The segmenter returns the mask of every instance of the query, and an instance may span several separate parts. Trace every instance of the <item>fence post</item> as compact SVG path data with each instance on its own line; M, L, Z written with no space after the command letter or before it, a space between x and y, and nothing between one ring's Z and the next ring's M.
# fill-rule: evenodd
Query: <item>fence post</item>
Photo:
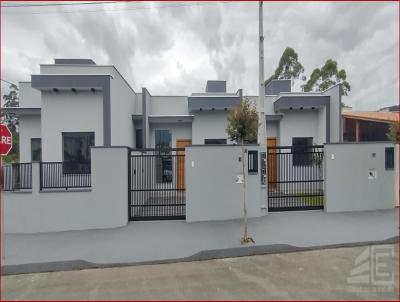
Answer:
M41 164L38 162L33 162L32 165L32 193L36 193L41 191Z

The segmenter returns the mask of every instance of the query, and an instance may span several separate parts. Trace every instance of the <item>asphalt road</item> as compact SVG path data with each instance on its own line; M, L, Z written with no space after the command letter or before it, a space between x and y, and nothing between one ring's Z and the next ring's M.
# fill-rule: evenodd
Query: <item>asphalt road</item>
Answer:
M356 300L361 299L398 300L399 288L399 270L398 245L374 245L288 253L263 255L192 262L111 268L15 275L2 277L2 299L35 300L45 300L54 299L71 300L80 299L89 300L167 299L171 300L182 299L245 299L315 299Z

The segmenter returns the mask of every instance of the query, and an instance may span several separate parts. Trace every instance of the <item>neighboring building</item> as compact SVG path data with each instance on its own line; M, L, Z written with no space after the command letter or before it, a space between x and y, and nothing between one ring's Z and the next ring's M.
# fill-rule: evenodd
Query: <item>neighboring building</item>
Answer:
M399 105L394 105L392 106L384 107L378 110L380 112L398 112L400 111L399 107L400 107Z
M134 148L175 147L183 147L189 144L225 144L230 143L226 133L228 109L241 104L242 90L232 93L226 92L226 81L208 81L205 92L193 94L189 96L154 96L144 87L141 92L135 92L129 84L113 65L96 65L92 60L80 59L56 59L54 64L40 65L40 73L31 76L31 82L20 82L20 107L5 109L20 116L20 162L43 161L54 161L85 162L90 161L90 146L128 146ZM273 80L266 86L265 105L265 120L269 145L319 144L341 141L341 91L339 84L323 92L314 93L291 92L291 80ZM257 96L249 96L250 101L256 103Z
M359 112L351 111L342 113L343 121L343 135L344 141L351 142L380 141L389 141L387 135L390 125L395 122L399 122L400 113L387 110L383 110L378 112L369 111Z

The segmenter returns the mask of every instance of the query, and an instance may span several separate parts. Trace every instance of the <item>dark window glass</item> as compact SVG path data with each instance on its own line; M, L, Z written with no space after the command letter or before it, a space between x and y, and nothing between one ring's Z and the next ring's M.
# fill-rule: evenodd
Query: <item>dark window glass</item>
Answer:
M62 133L63 143L63 172L67 174L90 174L90 162L91 158L90 153L90 147L94 145L94 132L73 132L69 133Z
M254 150L250 150L252 151L248 151L248 172L251 173L257 173L258 171L258 151Z
M41 139L39 138L31 138L31 160L32 162L36 162L41 161Z
M172 182L173 173L172 166L172 159L171 152L170 147L171 149L172 136L170 130L155 130L155 146L157 150L156 165L156 179L158 183L165 182Z
M394 148L392 147L387 147L389 148L385 148L385 169L394 169Z
M136 132L136 148L143 148L143 139L142 135L143 135L142 129L137 129Z
M205 139L204 142L204 144L227 144L227 140L225 139Z
M312 152L313 138L305 137L300 137L296 138L292 138L292 146L293 160L293 164L294 166L298 166L311 165L312 163Z

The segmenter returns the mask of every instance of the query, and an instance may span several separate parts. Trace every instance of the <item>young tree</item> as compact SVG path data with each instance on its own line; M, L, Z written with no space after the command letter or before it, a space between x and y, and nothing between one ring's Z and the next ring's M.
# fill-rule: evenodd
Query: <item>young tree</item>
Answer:
M302 87L305 92L314 91L323 91L341 82L343 88L343 92L346 96L351 89L350 84L346 80L347 77L345 69L338 70L337 62L329 58L321 69L318 68L314 69L308 81Z
M241 146L241 156L243 180L243 203L244 225L244 232L241 241L242 244L246 244L252 242L254 242L252 238L248 237L247 214L246 191L246 181L245 166L246 162L245 155L247 152L244 147L245 143L252 141L257 138L258 128L258 114L255 106L250 104L249 100L246 98L242 100L241 105L235 108L230 109L228 113L228 126L226 130L229 138Z
M19 90L17 86L13 84L11 84L9 93L3 95L3 107L18 107L19 105L19 96L18 94ZM18 132L18 127L19 121L17 116L13 113L9 113L2 110L1 115L1 123L6 124L12 133L14 133Z
M304 68L298 60L298 55L294 49L288 46L284 51L280 59L279 64L275 71L273 75L264 82L267 84L271 81L275 79L299 79L300 74L304 72Z
M398 144L400 143L400 123L397 122L393 122L389 127L389 129L386 135L388 139L390 139L393 143Z

